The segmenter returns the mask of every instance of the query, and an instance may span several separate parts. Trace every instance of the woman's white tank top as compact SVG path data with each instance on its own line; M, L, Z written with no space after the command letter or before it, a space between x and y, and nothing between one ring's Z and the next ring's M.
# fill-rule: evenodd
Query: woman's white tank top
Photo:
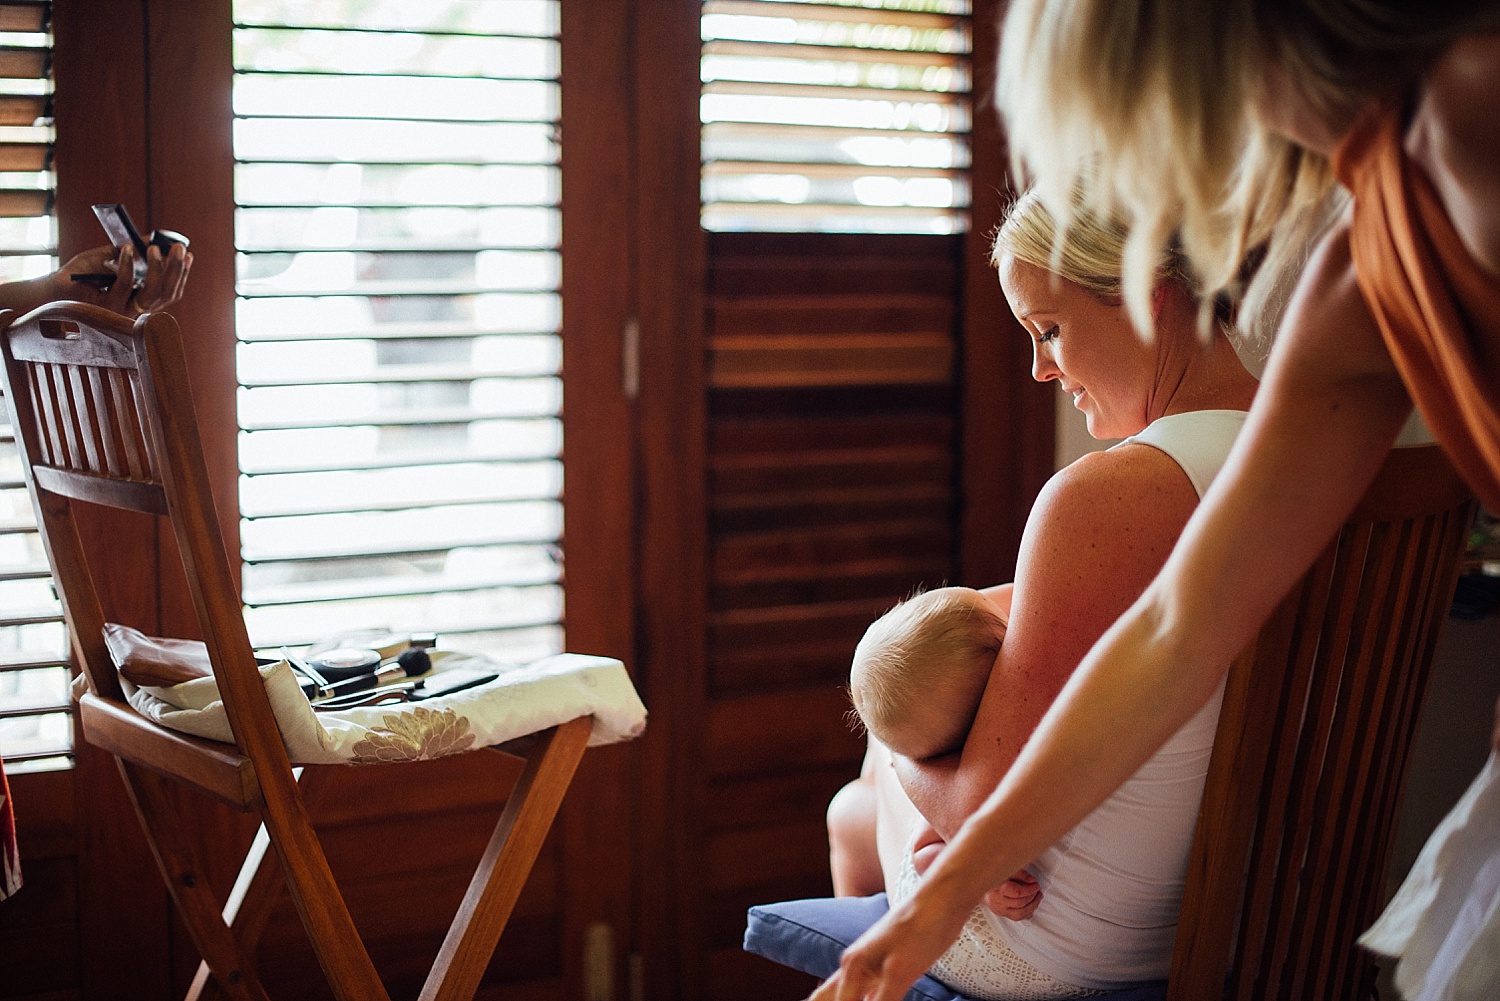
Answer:
M1223 695L1222 686L1209 702L1116 792L1029 867L1044 891L1044 901L1030 919L1016 923L985 912L997 935L1020 957L1053 978L1082 987L1102 989L1168 977L1189 854ZM1208 410L1165 416L1120 444L1145 443L1163 451L1182 467L1201 497L1221 467L1247 415L1240 411Z

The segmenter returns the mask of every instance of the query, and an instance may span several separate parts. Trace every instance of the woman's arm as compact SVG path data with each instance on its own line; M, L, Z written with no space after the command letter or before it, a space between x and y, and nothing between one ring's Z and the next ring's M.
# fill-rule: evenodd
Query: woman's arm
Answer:
M894 909L844 954L840 970L813 998L894 1001L942 953L986 890L1033 858L1101 803L1209 698L1233 657L1319 552L1373 477L1411 406L1355 284L1345 225L1321 246L1299 288L1250 419L1227 465L1188 526L1161 575L1085 659L994 793L951 840L912 899Z
M120 250L107 246L96 247L75 256L55 272L37 279L0 284L0 309L11 309L20 315L49 302L68 300L88 302L127 315L163 308L180 298L185 287L193 256L177 244L166 257L154 246L148 248L148 269L144 284L139 290L133 288L134 249L128 246ZM71 280L73 275L100 275L113 273L116 277L109 291L101 291L90 283Z

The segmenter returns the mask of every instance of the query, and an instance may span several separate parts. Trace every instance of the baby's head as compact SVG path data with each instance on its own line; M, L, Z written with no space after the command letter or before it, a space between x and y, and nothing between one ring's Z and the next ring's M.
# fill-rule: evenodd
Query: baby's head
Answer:
M903 602L872 623L857 646L851 672L851 695L857 715L872 736L896 753L915 759L929 758L961 747L972 723L1007 626L997 607L981 593L970 588L946 587L919 594Z

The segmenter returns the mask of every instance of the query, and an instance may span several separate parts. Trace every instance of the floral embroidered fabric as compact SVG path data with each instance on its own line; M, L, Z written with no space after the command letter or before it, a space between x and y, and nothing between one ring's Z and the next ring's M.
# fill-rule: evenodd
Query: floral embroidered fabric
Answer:
M475 655L441 651L433 654L434 672L470 666L499 674L493 682L412 703L314 712L286 661L261 668L267 694L293 764L368 763L435 758L512 740L586 715L594 718L591 747L633 738L644 729L646 712L622 663L614 659L564 653L525 665L503 665ZM165 726L200 737L232 743L233 735L213 677L162 687L138 687L121 680L132 707Z

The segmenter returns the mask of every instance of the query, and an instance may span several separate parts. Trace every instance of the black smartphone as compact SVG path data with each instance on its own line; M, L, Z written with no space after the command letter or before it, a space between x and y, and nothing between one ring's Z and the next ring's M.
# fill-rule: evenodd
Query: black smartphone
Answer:
M134 246L138 266L145 261L148 244L135 225L123 204L111 203L109 204L93 204L92 209L110 241L117 249L129 244Z
M135 286L139 288L143 283L147 270L147 252L149 246L156 245L163 255L169 254L174 245L180 244L186 248L190 243L189 239L179 233L169 230L154 230L148 239L141 234L124 206L118 203L99 203L91 207L113 246L120 248L130 243L135 250L134 273ZM96 279L112 280L113 276L75 275L74 280L87 281L107 290L107 286Z
M410 701L419 701L479 686L494 680L498 677L498 673L475 668L456 668L448 671L438 671L424 679L409 695Z

